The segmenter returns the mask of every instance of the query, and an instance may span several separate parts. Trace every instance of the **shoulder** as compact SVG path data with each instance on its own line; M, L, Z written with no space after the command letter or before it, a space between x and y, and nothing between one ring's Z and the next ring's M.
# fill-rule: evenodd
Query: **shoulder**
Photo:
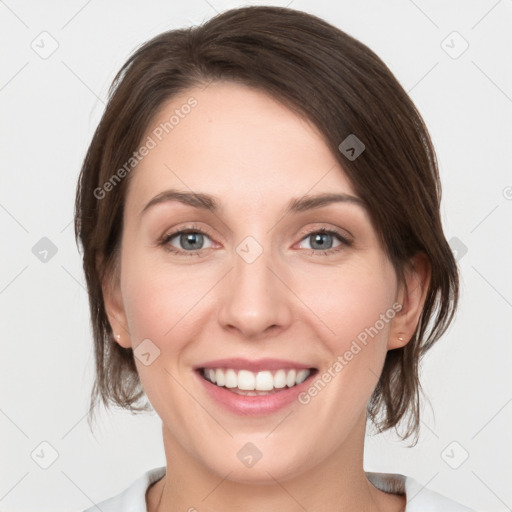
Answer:
M147 512L146 503L146 492L150 485L161 479L165 474L166 466L149 470L130 484L125 490L118 494L98 503L83 511L84 512L95 512L99 509L103 512Z
M405 495L407 504L404 512L476 512L471 509L429 489L412 478L404 475L396 474L367 472L366 474L371 483L376 487L385 492Z

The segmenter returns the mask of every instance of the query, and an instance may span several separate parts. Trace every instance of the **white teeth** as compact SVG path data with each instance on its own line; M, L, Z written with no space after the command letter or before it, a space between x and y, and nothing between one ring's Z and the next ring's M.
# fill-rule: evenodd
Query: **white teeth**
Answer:
M272 390L274 386L274 382L273 377L270 371L262 371L257 373L256 378L256 382L255 389L262 391Z
M286 383L288 387L292 387L295 384L296 380L296 372L295 370L291 370L287 373L286 382Z
M308 377L309 373L309 371L304 369L297 371L296 382L296 384L300 384L301 383Z
M281 369L276 372L274 376L274 387L278 389L284 388L286 385L286 371Z
M225 386L228 388L233 388L237 387L237 375L235 371L231 369L228 369L225 373Z
M215 372L216 384L221 387L225 385L225 376L224 372L220 369L217 369Z
M249 371L245 370L240 370L238 373L238 388L242 390L255 390L255 377L253 373Z
M297 385L305 381L311 373L309 369L291 370L280 369L274 372L266 370L255 373L247 370L239 370L218 368L216 369L204 369L203 374L206 379L220 387L225 387L244 395L249 396L263 395L274 389L280 389Z

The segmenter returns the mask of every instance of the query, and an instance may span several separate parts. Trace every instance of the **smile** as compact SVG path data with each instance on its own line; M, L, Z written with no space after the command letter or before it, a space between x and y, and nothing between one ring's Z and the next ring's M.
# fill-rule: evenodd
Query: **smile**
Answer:
M297 396L309 386L311 381L318 372L318 368L309 363L275 358L251 359L238 357L204 361L195 366L194 371L201 387L204 391L206 400L232 414L244 416L259 416L276 413L297 403Z
M257 396L266 395L277 392L286 388L290 388L300 384L306 380L312 373L313 369L288 369L266 370L255 372L244 369L239 370L230 368L203 368L201 371L202 376L211 383L219 387L224 387L237 394L248 396Z

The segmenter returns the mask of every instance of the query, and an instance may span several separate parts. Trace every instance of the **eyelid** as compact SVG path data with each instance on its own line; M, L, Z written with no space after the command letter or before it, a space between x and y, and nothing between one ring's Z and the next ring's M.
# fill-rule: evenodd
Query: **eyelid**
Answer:
M160 240L161 243L168 243L168 241L178 235L189 232L198 233L208 236L213 242L213 236L208 229L192 223L181 227L181 226L171 230L167 231L163 235ZM186 252L190 253L193 251L188 251Z
M300 240L301 241L306 237L312 234L320 232L327 233L331 234L331 233L335 234L341 238L345 242L351 244L354 240L354 236L347 230L332 226L327 227L324 225L320 225L303 229L299 232Z
M323 250L304 249L314 255L332 255L341 250L344 246L348 247L352 245L354 237L348 231L333 227L327 227L323 224L322 226L306 228L302 229L298 235L300 238L298 242L299 244L309 236L318 233L322 233L331 234L339 238L340 246ZM179 255L190 256L195 256L205 252L208 249L212 247L191 251L187 251L170 246L170 240L179 235L190 232L206 235L214 244L213 236L207 228L203 228L194 223L165 232L158 244L163 246L169 251ZM349 237L345 236L343 232L348 233Z

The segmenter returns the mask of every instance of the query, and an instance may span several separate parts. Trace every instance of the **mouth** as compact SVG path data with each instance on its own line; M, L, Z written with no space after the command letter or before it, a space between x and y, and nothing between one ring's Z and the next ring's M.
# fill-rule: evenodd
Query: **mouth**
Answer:
M245 369L225 368L201 368L199 371L200 375L208 382L220 388L223 388L239 395L248 396L265 396L280 392L286 389L292 388L301 384L313 375L317 370L313 368L306 369L300 368L269 370L264 370L256 372Z
M304 364L281 360L269 359L254 361L243 359L224 359L203 364L195 368L195 373L210 399L228 411L238 415L253 416L271 414L293 404L297 399L299 393L307 388L318 369Z

